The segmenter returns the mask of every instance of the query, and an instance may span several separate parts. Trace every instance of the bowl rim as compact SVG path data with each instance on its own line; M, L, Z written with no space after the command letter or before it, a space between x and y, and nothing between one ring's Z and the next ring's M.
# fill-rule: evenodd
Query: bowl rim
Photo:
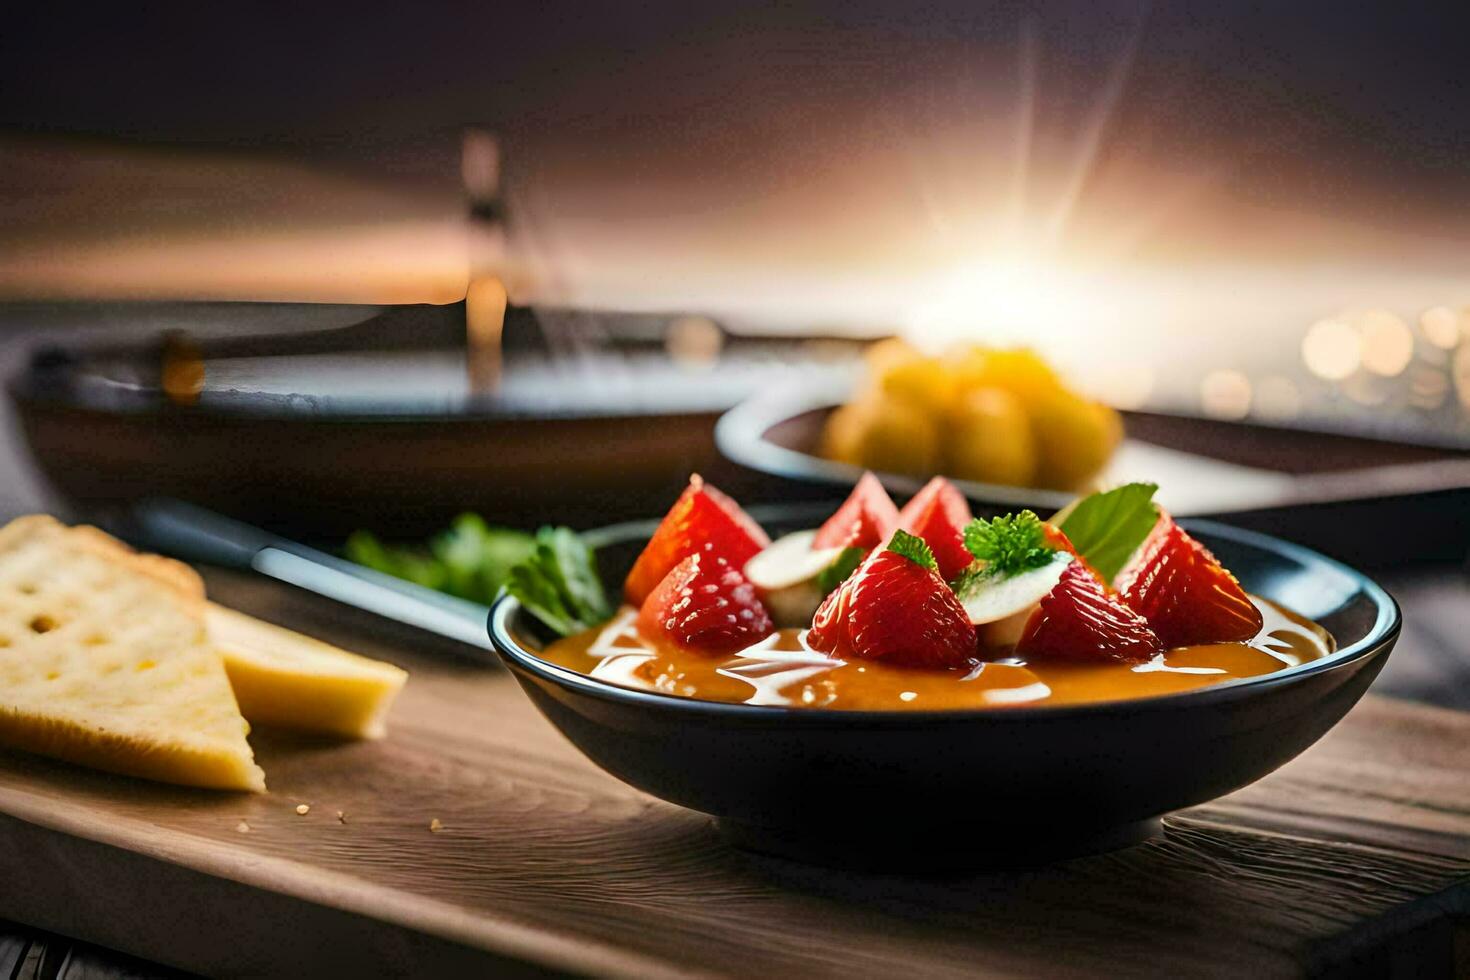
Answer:
M1202 519L1180 519L1187 529L1347 576L1376 607L1375 620L1364 636L1324 657L1279 671L1178 692L1054 706L1019 706L916 710L832 710L774 705L754 705L706 700L618 686L542 660L515 640L509 625L522 608L515 596L503 595L492 605L487 629L496 652L513 667L518 667L560 687L603 700L697 714L711 713L752 721L776 721L806 725L930 725L942 722L1010 721L1074 718L1113 713L1123 706L1142 711L1225 704L1364 660L1392 647L1402 630L1402 611L1391 595L1367 575L1313 550L1269 535ZM651 532L658 519L612 524L585 533L594 548L627 541Z

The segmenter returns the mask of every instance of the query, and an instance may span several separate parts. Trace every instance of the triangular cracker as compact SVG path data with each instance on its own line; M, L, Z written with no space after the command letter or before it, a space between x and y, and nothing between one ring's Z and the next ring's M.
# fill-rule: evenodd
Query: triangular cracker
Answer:
M140 556L95 528L69 528L44 515L21 518L0 529L0 744L105 770L180 784L229 789L264 790L264 779L245 738L249 726L240 714L220 657L205 632L202 582L188 566L155 556Z

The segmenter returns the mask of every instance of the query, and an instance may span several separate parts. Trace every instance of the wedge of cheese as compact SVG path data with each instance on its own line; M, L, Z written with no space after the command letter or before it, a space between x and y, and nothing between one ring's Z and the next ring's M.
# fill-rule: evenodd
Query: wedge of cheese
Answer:
M222 656L241 711L252 723L354 738L379 738L385 733L385 720L392 703L407 679L407 673L394 665L360 656L326 643L211 603L206 616L210 637Z
M90 767L179 784L226 789L264 791L264 777L246 740L248 726L237 706L220 654L211 644L205 627L202 583L189 567L160 557L139 555L94 528L69 528L44 515L17 519L0 530L0 744Z

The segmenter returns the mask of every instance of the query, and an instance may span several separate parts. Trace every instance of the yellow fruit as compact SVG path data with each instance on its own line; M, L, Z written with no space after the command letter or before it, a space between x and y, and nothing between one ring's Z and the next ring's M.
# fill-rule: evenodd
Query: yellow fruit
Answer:
M990 383L985 375L991 358L995 352L992 348L983 345L971 343L959 343L952 346L945 352L945 356L958 385L965 387L985 385Z
M211 642L220 651L242 713L253 723L354 738L380 738L385 732L385 719L391 704L408 677L405 671L393 665L356 655L323 642L210 603L206 617Z
M875 387L888 398L905 401L937 418L952 407L955 388L954 378L944 360L936 357L917 356L888 364L875 379Z
M94 528L67 528L48 517L33 516L10 522L0 536L0 744L86 766L173 783L214 788L264 791L264 778L246 741L247 724L238 709L219 653L209 644L202 617L202 582L188 567L156 557L138 555Z
M939 431L933 417L906 401L889 397L874 396L853 404L851 460L855 465L887 472L926 475L934 472L939 462Z
M1004 485L1029 486L1034 478L1038 463L1036 443L1027 414L1019 399L1005 390L983 386L967 393L955 408L944 442L947 461L946 472L959 478Z
M925 476L940 462L952 475L984 482L1077 489L1101 472L1122 437L1121 420L1113 410L1072 393L1042 357L1029 348L995 349L973 343L955 345L942 358L928 357L903 340L892 338L873 344L865 354L870 378L854 402L830 415L820 445L825 456L855 465Z
M976 349L956 363L955 372L958 384L962 390L984 387L999 387L1015 395L1029 410L1033 410L1037 404L1064 388L1057 375L1041 357L1030 349L1018 348L1007 350L992 350Z
M898 338L887 338L869 346L864 355L868 370L867 393L902 399L932 413L947 411L951 404L954 382L947 360L924 355L905 340Z
M1062 490L1079 490L1104 467L1122 438L1122 424L1118 414L1108 406L1082 398L1069 392L1059 390L1032 405L1031 420L1040 451L1040 462L1036 479L1037 485Z

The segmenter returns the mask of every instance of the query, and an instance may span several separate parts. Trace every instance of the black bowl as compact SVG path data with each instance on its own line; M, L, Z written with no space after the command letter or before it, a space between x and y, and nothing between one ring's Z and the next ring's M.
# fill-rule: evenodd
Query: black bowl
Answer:
M1326 626L1340 646L1332 656L1275 673L1170 695L1069 706L915 712L843 711L716 703L622 688L544 662L535 655L546 639L513 598L503 598L490 613L490 633L499 654L540 711L592 761L619 779L660 798L712 815L723 835L739 845L808 862L917 870L1034 864L1132 843L1155 832L1164 813L1219 797L1265 776L1306 749L1347 713L1379 672L1400 632L1401 616L1394 600L1372 580L1314 552L1270 537L1199 520L1184 522L1251 590ZM651 522L607 528L597 535L600 564L614 594L653 526ZM765 525L776 532L811 525L830 510L798 514L789 508Z

